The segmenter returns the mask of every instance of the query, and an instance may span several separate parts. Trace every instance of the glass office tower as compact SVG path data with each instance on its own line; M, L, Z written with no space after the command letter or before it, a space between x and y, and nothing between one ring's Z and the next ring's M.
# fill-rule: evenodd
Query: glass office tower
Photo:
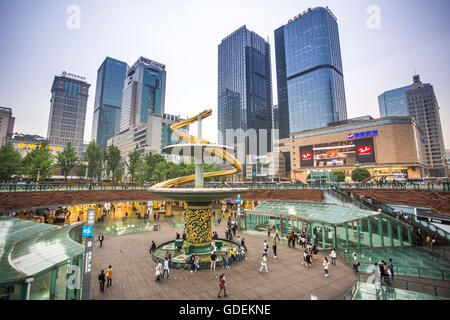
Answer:
M223 39L218 48L218 125L219 143L237 147L245 141L245 155L241 162L245 162L246 155L251 154L264 155L271 150L272 104L271 63L270 44L254 32L248 30L245 25ZM256 131L258 142L250 141L249 136L243 137L238 133L233 137L234 141L230 141L229 133L231 129L236 130L242 129L243 135L248 134L252 128ZM248 141L252 144L250 149Z
M427 155L427 160L429 168L428 173L429 177L444 177L448 175L448 170L445 161L445 152L443 136L438 104L432 85L428 83L422 84L419 74L413 77L413 84L408 86L403 87L387 91L378 97L380 114L381 117L400 116L413 116L425 134L424 142Z
M103 150L106 150L106 144L107 140L115 135L119 132L121 107L122 101L122 93L125 79L128 67L127 63L108 57L107 57L98 70L95 101L94 110L92 133L91 139L96 141L101 146Z
M407 106L406 101L406 91L411 90L412 86L411 85L400 88L384 92L383 94L378 97L380 117L399 116L407 116L408 114Z
M278 93L278 101L280 116L280 138L286 138L290 134L302 131L325 127L330 123L347 119L347 114L342 65L337 20L328 8L317 7L313 9L309 9L291 20L285 25L275 30L275 44Z
M122 99L122 107L120 121L120 132L124 131L131 127L147 123L148 118L151 114L161 116L164 114L165 104L166 77L165 65L141 56L136 63L131 67L127 73L125 81Z
M65 146L69 141L77 152L79 157L82 155L82 150L84 138L85 121L88 95L90 85L86 82L84 77L79 76L65 72L60 76L55 76L51 91L52 94L47 136L49 145L54 145Z

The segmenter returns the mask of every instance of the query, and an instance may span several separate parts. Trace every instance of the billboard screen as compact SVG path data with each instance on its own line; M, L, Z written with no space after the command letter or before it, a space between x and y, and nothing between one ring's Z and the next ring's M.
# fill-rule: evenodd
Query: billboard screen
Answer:
M310 167L314 166L313 147L314 146L303 146L305 147L300 147L300 163L301 167Z
M373 138L367 138L363 139L359 139L354 141L356 149L356 161L359 163L372 163L376 162L375 159L375 151L374 147Z

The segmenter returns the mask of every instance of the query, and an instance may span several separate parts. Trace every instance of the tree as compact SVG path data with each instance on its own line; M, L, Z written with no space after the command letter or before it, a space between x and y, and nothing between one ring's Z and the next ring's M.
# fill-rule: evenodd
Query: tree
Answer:
M337 182L345 182L345 175L344 171L340 170L335 170L337 171L333 171L333 173L337 180Z
M155 180L155 176L154 171L158 163L164 163L165 161L164 157L162 155L158 154L152 154L150 151L143 159L143 175L142 180L145 181L150 181ZM158 173L159 177L160 173Z
M105 158L106 166L105 165L107 175L109 176L111 173L112 181L120 180L120 179L123 173L123 166L121 162L121 158L120 151L116 146L112 145L110 146L109 146L105 154Z
M48 177L52 175L54 171L53 158L47 145L48 144L44 144L35 149L30 152L24 157L22 162L25 175L34 180L37 180L39 175L40 178L44 178Z
M21 168L21 164L22 158L20 153L14 149L11 143L8 143L1 147L0 148L0 180L5 181L11 179L12 176L20 173Z
M66 146L62 152L58 152L56 159L57 164L61 169L64 176L64 182L66 182L70 170L76 166L78 159L78 157L75 151L75 150L70 142L68 142Z
M142 165L142 157L140 152L138 151L134 151L129 153L128 157L130 162L126 163L126 164L128 171L131 177L131 182L136 182L134 181L139 180L139 174L141 173L139 170Z
M102 151L101 146L94 141L92 141L88 146L87 150L87 154L86 156L88 164L87 168L88 170L88 175L91 179L92 180L96 177L100 177L102 172L102 165L103 155Z
M353 170L351 174L351 177L353 181L360 182L367 178L368 178L371 176L369 171L367 169L363 168L357 168Z
M84 178L86 175L87 167L84 163L78 162L75 168L76 170L76 175L82 178Z

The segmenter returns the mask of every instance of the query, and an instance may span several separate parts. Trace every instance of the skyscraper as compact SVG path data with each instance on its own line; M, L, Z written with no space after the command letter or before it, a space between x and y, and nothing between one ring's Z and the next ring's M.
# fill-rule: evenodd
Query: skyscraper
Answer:
M128 65L124 62L108 57L107 57L98 70L94 111L92 134L92 140L95 140L105 151L107 140L119 132L120 122L120 116L122 100L122 95L125 78L127 73Z
M120 131L125 130L131 126L146 123L149 115L156 115L163 116L165 107L165 98L166 76L165 65L141 56L136 63L128 71L123 91L122 102L122 107L120 121Z
M448 172L446 164L444 142L438 104L434 91L433 86L424 86L420 80L420 76L416 74L413 78L413 82L411 90L406 91L406 101L409 115L415 118L426 135L425 139L427 159L429 166L429 175L432 177L443 177L448 176Z
M306 11L290 20L287 24L275 30L275 44L278 96L278 101L280 116L280 138L286 138L292 133L324 127L331 123L347 119L347 114L342 65L337 19L328 8L317 7Z
M70 142L77 152L80 157L82 153L82 147L84 139L85 122L88 94L90 85L86 82L84 77L68 73L63 71L61 76L55 76L51 91L52 94L47 136L50 145L56 145L65 146L67 142Z
M271 65L270 44L254 32L248 30L245 25L223 39L218 48L218 121L219 143L237 147L242 150L239 161L245 162L246 155L251 153L261 155L271 151L272 105ZM257 142L248 140L255 137L252 133L256 133ZM256 131L251 133L252 129Z
M439 112L439 108L432 84L422 84L419 74L413 77L413 84L411 85L387 91L378 97L379 102L380 116L384 117L397 116L413 116L425 134L424 140L428 166L429 166L428 175L432 177L442 177L447 175L447 167L445 164L445 149Z
M107 146L114 145L120 149L122 157L127 157L130 151L138 151L144 154L148 152L159 153L164 147L179 140L171 134L170 125L183 120L178 116L171 115L164 113L165 109L166 74L165 65L141 56L128 71L126 75L122 97L122 106L120 118L120 129L118 133L107 140Z

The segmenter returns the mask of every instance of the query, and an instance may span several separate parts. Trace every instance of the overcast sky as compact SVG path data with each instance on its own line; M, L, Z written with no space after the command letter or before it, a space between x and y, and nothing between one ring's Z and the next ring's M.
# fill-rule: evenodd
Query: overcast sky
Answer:
M166 98L166 112L187 117L209 108L213 109L213 116L204 122L204 138L217 141L217 90L218 46L222 39L243 25L270 41L272 52L272 69L274 105L277 100L274 43L274 30L307 8L327 5L338 19L348 114L350 118L369 114L379 118L377 96L387 90L409 85L415 72L420 74L422 81L433 84L438 101L446 146L450 148L450 23L448 18L450 0L417 1L413 0L331 0L327 1L275 0L84 0L0 0L0 105L12 108L16 118L15 131L46 136L50 105L50 91L54 76L64 71L85 76L91 85L86 119L85 140L90 142L97 71L107 55L132 65L142 55L166 65L167 75ZM79 21L68 8L73 5L80 10Z

